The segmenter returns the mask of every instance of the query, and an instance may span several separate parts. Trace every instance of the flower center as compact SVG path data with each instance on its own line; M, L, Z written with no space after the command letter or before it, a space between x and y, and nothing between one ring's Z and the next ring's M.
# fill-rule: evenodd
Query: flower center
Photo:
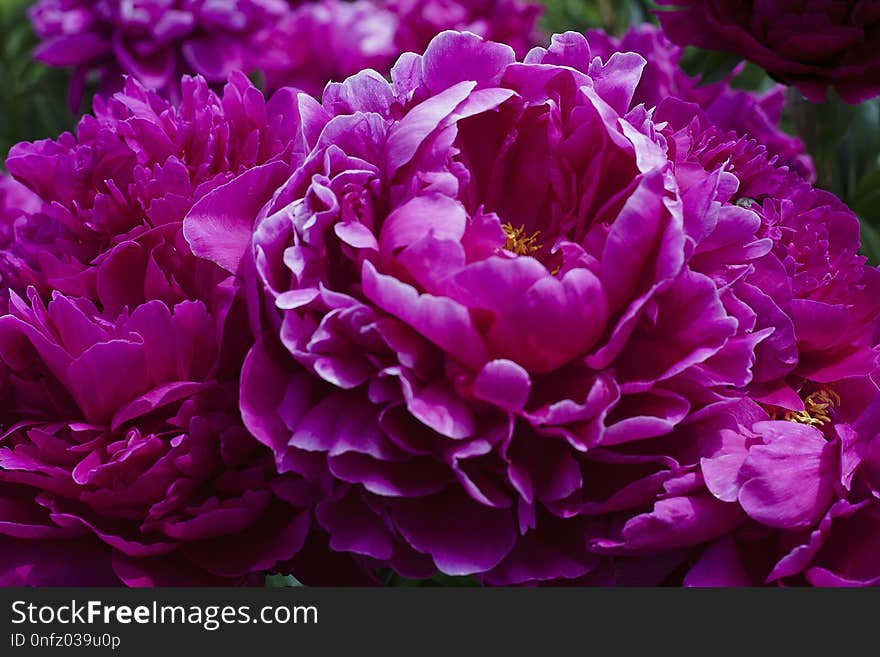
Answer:
M543 245L538 240L540 234L539 230L527 236L525 233L525 225L515 229L510 223L506 223L501 226L507 237L504 249L514 253L519 256L527 256L532 255L539 251Z
M826 388L822 388L811 393L804 400L804 411L789 411L783 416L783 420L820 427L832 421L831 414L841 403L841 398L835 391Z

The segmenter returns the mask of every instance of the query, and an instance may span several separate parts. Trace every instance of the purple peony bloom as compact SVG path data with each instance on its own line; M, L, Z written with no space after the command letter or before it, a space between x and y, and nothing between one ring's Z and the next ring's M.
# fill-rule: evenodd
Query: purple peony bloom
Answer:
M872 377L851 377L827 383L806 383L802 389L803 411L753 406L743 411L738 424L729 429L702 464L706 484L718 499L739 504L751 521L708 548L685 577L685 584L703 586L779 583L824 586L859 586L880 584L880 562L876 550L880 527L880 503L877 496L880 473L876 456L880 440L880 389Z
M308 484L276 476L272 454L249 435L237 414L235 380L224 382L215 377L223 369L221 339L240 340L242 336L221 335L216 320L201 302L182 302L171 308L161 301L151 301L116 316L101 312L90 302L57 294L45 305L33 291L27 302L13 295L9 314L0 317L0 362L6 371L0 452L0 507L4 512L0 531L0 582L7 585L97 584L121 581L129 585L204 584L241 581L293 556L305 540L309 525ZM65 552L63 573L51 566L51 555Z
M422 52L434 36L445 30L452 29L470 31L488 40L502 42L513 48L517 56L521 57L534 45L535 25L541 11L541 6L528 0L383 0L386 8L398 17L399 27L395 36L400 52L412 51Z
M123 73L176 102L180 95L179 81L182 74L199 74L212 83L223 83L232 71L263 71L270 91L292 85L319 96L327 82L341 80L367 67L386 73L400 54L409 50L422 51L433 36L444 29L464 29L510 44L522 55L533 43L539 5L521 0L314 0L299 1L277 0L139 0L125 3L109 0L39 0L30 13L34 28L43 42L34 55L48 65L74 67L75 76L71 91L72 105L78 106L88 76L96 72L104 81L104 91L115 91Z
M859 255L859 221L853 212L833 194L815 188L782 165L760 143L718 129L694 106L672 99L659 105L656 118L662 121L680 184L685 188L722 166L737 179L736 193L726 203L748 208L762 222L758 235L772 247L751 270L738 274L738 283L745 282L765 296L767 321L776 316L774 334L759 350L755 368L760 372L749 388L751 398L770 404L780 404L790 410L801 410L803 402L798 395L802 380L823 383L853 376L866 377L874 371L878 338L877 319L880 314L880 272ZM698 247L697 259L701 270L717 279L728 268L726 251L702 253Z
M17 217L13 224L14 238L5 242L0 253L0 273L22 297L31 284L47 299L53 290L93 300L113 312L154 298L173 304L186 299L208 299L218 280L218 271L211 263L195 261L180 236L180 222L198 198L241 173L282 155L295 133L286 118L293 96L281 92L268 102L241 74L234 74L221 97L210 90L203 79L183 79L181 103L176 107L129 79L125 91L107 99L96 97L94 116L84 116L75 132L52 140L18 144L11 149L6 163L10 172L36 194L39 206Z
M115 90L120 72L131 75L147 88L156 90L176 100L180 93L181 74L199 74L212 83L223 83L232 71L252 69L255 46L263 31L269 29L287 9L286 0L233 0L226 2L211 0L136 0L129 2L114 0L39 0L31 10L31 19L38 36L44 41L34 54L36 58L52 66L74 67L75 79L71 92L73 104L77 107L88 73L97 72L110 90Z
M622 38L615 38L597 30L588 32L587 36L594 54L606 58L617 52L637 52L646 59L647 64L633 98L633 104L643 103L651 109L669 97L698 104L712 122L724 131L733 131L742 137L748 137L765 146L770 154L778 156L778 164L785 164L811 182L815 177L814 165L799 138L785 134L779 127L784 101L784 87L777 85L760 94L732 88L726 81L700 86L698 80L687 75L680 67L682 49L670 42L660 30L650 25L642 25L630 29Z
M182 234L182 219L198 199L231 179L274 162L278 167L296 140L298 127L288 121L294 96L283 91L268 102L241 74L234 74L221 97L211 92L202 78L182 81L183 102L175 108L130 79L124 92L96 102L95 115L83 117L75 135L13 147L7 165L31 190L4 181L4 187L24 200L12 211L4 202L1 270L10 296L8 312L0 316L0 555L0 582L7 584L204 584L242 582L295 556L310 529L312 483L277 474L272 453L248 434L238 411L238 381L243 358L252 340L239 290L219 266L194 256ZM230 236L222 231L212 238L217 243Z
M740 505L716 498L704 483L699 463L737 422L731 412L756 384L769 396L796 366L798 349L789 316L745 275L762 268L775 247L759 214L736 202L739 181L723 162L707 170L669 123L655 123L643 105L630 109L646 60L632 52L594 59L585 36L571 33L555 37L549 49L534 49L521 64L510 47L465 33L445 32L434 39L423 55L407 54L392 68L392 84L370 70L327 88L320 104L302 95L295 119L303 134L287 172L262 171L264 207L234 217L242 235L256 224L253 240L212 242L211 237L234 218L215 214L254 188L253 181L236 179L205 196L185 219L185 234L196 253L241 276L249 291L252 321L260 335L241 372L241 410L253 435L275 451L278 470L326 485L315 515L333 550L361 555L371 567L388 566L405 576L475 575L488 584L560 581L651 584L666 581L695 555L749 520Z
M409 51L422 52L435 35L446 29L468 30L489 39L507 43L521 56L533 45L540 8L536 3L520 0L354 0L318 0L303 3L292 9L264 39L261 62L270 90L291 85L319 97L328 81L340 81L369 67L386 75L400 54Z
M816 102L824 101L828 87L833 87L846 102L857 103L880 94L880 5L875 2L849 0L834 2L823 0L801 0L797 2L730 2L726 0L659 0L660 5L675 6L674 11L658 12L665 34L676 43L732 52L756 63L779 80L796 86L810 99Z
M747 270L731 270L725 264L727 247L698 254L692 264L717 279L727 270L739 278L731 289L755 311L757 325L773 326L773 334L756 349L752 380L746 388L749 396L730 409L725 430L701 440L701 472L707 487L717 500L738 505L749 519L734 531L714 541L690 568L683 582L688 585L757 585L767 583L830 585L874 584L880 581L880 563L875 549L880 509L876 496L879 471L873 454L880 438L880 388L877 384L880 301L880 273L859 256L859 220L839 199L808 184L775 162L762 145L715 128L695 107L673 100L660 104L656 118L663 121L681 186L722 165L738 180L732 204L746 207L761 220L759 235L773 247Z
M296 87L319 97L325 85L332 80L342 80L366 68L387 71L401 51L396 43L395 35L399 27L398 16L373 0L321 0L301 4L289 11L264 38L260 66L265 75L268 89L277 89L287 86Z

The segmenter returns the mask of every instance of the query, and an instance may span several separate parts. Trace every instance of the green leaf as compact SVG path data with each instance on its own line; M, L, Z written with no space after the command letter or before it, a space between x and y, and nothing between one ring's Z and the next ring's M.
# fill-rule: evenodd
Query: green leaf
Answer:
M875 169L860 180L854 191L850 200L851 205L854 210L863 220L871 223L880 226L880 170Z
M30 4L31 0L0 0L0 21L7 22L17 15L24 13L26 7Z
M856 106L849 128L838 149L837 156L837 169L835 173L834 190L844 198L854 194L861 181L877 168L877 155L880 148L880 106L874 101Z
M808 152L812 155L817 171L817 185L834 192L845 199L847 190L841 189L838 162L838 152L857 114L857 108L842 101L837 94L831 91L827 101L823 103L811 103L792 87L788 91L788 111L797 133L805 143Z
M67 107L67 91L69 83L69 73L63 70L51 69L33 59L33 50L38 42L25 11L30 3L25 0L0 0L0 34L4 35L0 60L0 157L4 157L10 146L18 142L57 137L59 133L73 128L74 120Z
M389 569L384 569L379 572L379 576L386 586L397 587L475 587L480 586L479 582L472 576L452 576L438 573L431 577L426 579L410 579L402 577Z
M541 26L546 34L568 31L584 31L590 29L602 29L614 35L620 35L632 25L654 19L649 12L655 6L648 0L544 0L544 11Z
M270 574L265 577L265 586L269 588L282 588L303 587L304 585L292 575Z
M880 265L880 233L874 226L862 220L861 225L861 236L862 242L860 252L868 258L868 262L874 266Z
M750 62L746 62L741 70L731 81L731 87L741 89L752 91L762 92L767 90L774 86L775 82L763 69Z
M742 60L740 56L730 53L718 51L704 51L704 57L700 72L700 81L699 86L705 86L719 82L731 76L732 72Z
M30 31L27 25L19 24L7 32L5 36L4 51L7 57L15 57L17 53L22 52L26 46L26 42L30 37Z

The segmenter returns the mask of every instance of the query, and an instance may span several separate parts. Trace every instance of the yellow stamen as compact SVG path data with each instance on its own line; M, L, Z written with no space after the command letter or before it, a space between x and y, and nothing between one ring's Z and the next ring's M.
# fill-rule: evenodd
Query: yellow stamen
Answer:
M789 411L783 415L784 420L812 426L824 426L832 421L830 413L841 404L841 398L835 391L826 388L822 388L808 395L804 400L804 411Z
M528 236L525 235L525 227L514 228L511 224L506 223L501 226L507 237L504 249L512 252L520 256L532 255L540 250L543 245L538 240L541 231L536 231L532 234Z

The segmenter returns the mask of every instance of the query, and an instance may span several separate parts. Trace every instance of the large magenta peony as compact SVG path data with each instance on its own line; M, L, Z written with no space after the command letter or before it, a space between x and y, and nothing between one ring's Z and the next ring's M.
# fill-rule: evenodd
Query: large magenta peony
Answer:
M114 311L156 297L172 303L186 299L204 299L212 294L218 276L212 264L193 261L187 245L180 243L180 223L195 201L211 190L251 168L282 155L295 134L286 117L291 111L292 95L284 91L268 101L240 74L235 74L221 96L211 91L203 79L183 79L183 100L177 107L130 79L124 92L105 99L96 97L94 115L84 116L74 134L65 133L57 139L18 144L11 149L6 164L10 172L35 193L30 210L3 222L15 238L3 240L0 273L21 296L31 284L47 299L52 290L89 298Z
M201 302L183 302L170 308L161 301L150 301L118 316L102 313L88 301L55 295L47 306L32 293L28 303L14 295L9 314L0 318L0 356L7 384L0 419L4 430L0 455L0 555L0 581L7 585L108 584L118 580L130 585L229 583L243 580L293 556L304 542L309 525L307 484L277 477L271 454L248 434L237 415L235 379L223 381L222 340L241 340L241 335L218 335L217 321Z
M185 219L185 233L195 252L236 273L248 284L252 319L262 333L243 366L241 408L247 428L275 451L279 471L330 484L315 511L333 550L362 554L367 565L388 566L406 576L473 575L490 584L553 581L655 583L666 580L712 541L728 535L749 518L740 506L717 498L704 484L699 463L736 423L735 413L759 372L763 391L786 376L798 359L790 317L753 284L741 279L773 251L759 215L736 201L737 177L723 166L677 165L671 131L641 106L629 109L646 60L631 52L593 59L585 37L566 33L518 63L511 47L448 31L433 40L423 56L405 54L392 70L392 84L369 70L326 89L321 104L301 95L296 118L304 137L288 171L265 168L260 177L279 176L260 213L240 212L233 220L243 233L257 221L252 243L210 240L233 216L217 214L254 186L237 179L206 196Z

